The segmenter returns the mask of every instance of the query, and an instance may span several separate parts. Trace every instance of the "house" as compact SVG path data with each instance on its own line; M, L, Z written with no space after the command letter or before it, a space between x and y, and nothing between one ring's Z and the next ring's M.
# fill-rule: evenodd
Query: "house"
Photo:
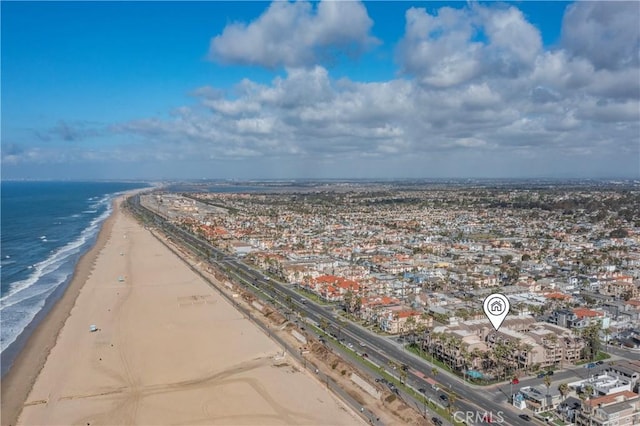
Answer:
M640 395L629 391L624 391L608 395L590 399L583 401L581 410L576 417L576 426L631 426L640 424Z
M431 327L434 319L417 311L400 306L393 307L384 309L378 314L378 326L384 331L391 334L397 334L414 330L419 326Z
M592 396L598 397L604 395L608 395L624 391L631 391L631 384L630 379L610 373L604 373L606 374L594 375L586 379L570 383L567 385L578 393L583 392L588 385L593 391Z
M589 326L599 321L602 329L608 328L610 319L605 313L586 308L576 308L572 309L558 309L553 312L547 321L552 324L571 329L581 329Z
M557 387L551 387L547 389L545 386L528 386L520 389L514 396L514 405L518 408L523 409L527 408L535 413L539 413L549 411L555 409L562 401L561 395Z

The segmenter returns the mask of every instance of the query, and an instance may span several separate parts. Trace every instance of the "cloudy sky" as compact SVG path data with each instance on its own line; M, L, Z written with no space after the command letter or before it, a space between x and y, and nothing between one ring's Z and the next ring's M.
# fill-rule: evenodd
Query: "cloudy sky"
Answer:
M640 177L640 2L332 2L220 2L169 3L165 2L60 3L3 2L1 18L2 116L1 164L3 178L238 178L545 177Z

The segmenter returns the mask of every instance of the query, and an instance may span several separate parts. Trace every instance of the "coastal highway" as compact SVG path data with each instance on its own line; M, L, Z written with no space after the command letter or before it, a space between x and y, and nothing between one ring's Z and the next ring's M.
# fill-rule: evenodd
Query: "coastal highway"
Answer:
M495 424L502 418L504 424L521 425L524 421L514 409L509 409L506 403L507 397L502 401L495 401L482 387L470 385L453 376L448 375L440 369L436 378L432 376L432 365L414 354L405 350L388 338L379 336L365 328L348 321L340 322L333 312L332 307L321 306L309 300L301 301L302 296L287 285L279 284L265 278L263 274L238 260L218 251L223 258L222 264L235 273L251 282L263 291L283 303L289 296L296 310L304 313L306 317L318 324L323 317L328 324L341 329L341 338L345 338L347 343L352 343L357 348L364 343L367 355L393 375L398 376L400 371L393 372L388 366L392 362L399 366L403 364L408 365L407 381L414 389L425 388L427 397L439 404L443 404L441 396L452 391L456 394L455 411L461 412L457 418L464 418L469 413L469 424L477 424L485 413L491 413ZM426 382L426 378L434 378L440 385L442 389L436 392ZM417 406L424 403L406 394L402 397Z
M349 321L338 323L338 319L331 308L321 306L309 300L305 303L301 303L301 295L285 284L278 283L267 278L260 272L186 231L168 222L162 217L140 205L139 196L130 197L129 205L140 212L155 225L178 238L207 256L210 262L227 269L228 273L232 272L245 279L263 292L267 293L282 306L286 306L287 298L291 298L293 306L311 320L317 323L324 319L330 324L341 328L343 334L353 342L364 343L367 348L367 354L381 364L388 366L390 360L397 365L408 365L407 381L415 388L426 388L429 398L442 404L440 397L443 393L433 391L425 380L431 376L432 365L426 361L386 338L375 334L367 329ZM470 420L466 424L482 424L481 419L484 413L492 413L493 422L511 425L520 425L526 422L519 416L520 412L506 403L506 395L503 402L494 400L493 394L486 391L483 387L467 384L460 379L439 369L440 374L434 379L441 384L442 391L455 392L457 399L454 406L459 419L466 417ZM407 395L401 395L417 404L423 403Z

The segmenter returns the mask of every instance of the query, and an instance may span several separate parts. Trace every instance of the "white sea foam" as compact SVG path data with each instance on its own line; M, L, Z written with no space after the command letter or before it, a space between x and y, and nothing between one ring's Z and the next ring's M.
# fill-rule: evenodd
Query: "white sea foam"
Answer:
M11 318L11 321L3 321L3 326L1 332L1 351L13 342L43 307L46 299L53 291L63 283L67 281L72 272L68 263L70 256L76 255L85 248L86 243L98 233L101 224L109 215L112 211L110 197L106 197L101 200L107 207L104 213L93 219L77 238L64 246L54 250L48 258L29 267L30 275L25 279L12 284L7 292L0 297L0 314L5 319ZM3 259L2 263L6 265L8 261ZM47 241L44 235L42 241Z
M111 212L110 206L103 214L90 222L89 226L82 231L79 237L59 249L55 250L51 256L44 260L34 265L35 270L27 279L14 283L8 292L0 298L0 308L5 308L4 302L15 294L36 283L43 275L55 271L67 257L77 253L84 243L96 233L100 224Z

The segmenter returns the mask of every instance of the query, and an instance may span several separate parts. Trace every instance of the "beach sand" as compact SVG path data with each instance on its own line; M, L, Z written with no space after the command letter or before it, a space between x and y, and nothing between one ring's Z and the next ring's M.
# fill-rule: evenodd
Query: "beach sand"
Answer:
M362 424L361 420L338 400L313 377L296 366L290 358L285 365L275 366L274 357L282 350L140 225L114 207L114 213L99 238L97 256L90 272L79 269L77 279L86 278L69 316L28 396L18 419L18 424L42 425L47 424L111 425L120 424L158 425L163 424L251 425L286 424ZM12 380L19 384L21 377L13 373ZM5 408L5 383L3 383L3 412ZM35 344L28 343L27 351L36 349ZM26 353L16 363L26 363ZM98 331L90 332L91 324L97 325Z

